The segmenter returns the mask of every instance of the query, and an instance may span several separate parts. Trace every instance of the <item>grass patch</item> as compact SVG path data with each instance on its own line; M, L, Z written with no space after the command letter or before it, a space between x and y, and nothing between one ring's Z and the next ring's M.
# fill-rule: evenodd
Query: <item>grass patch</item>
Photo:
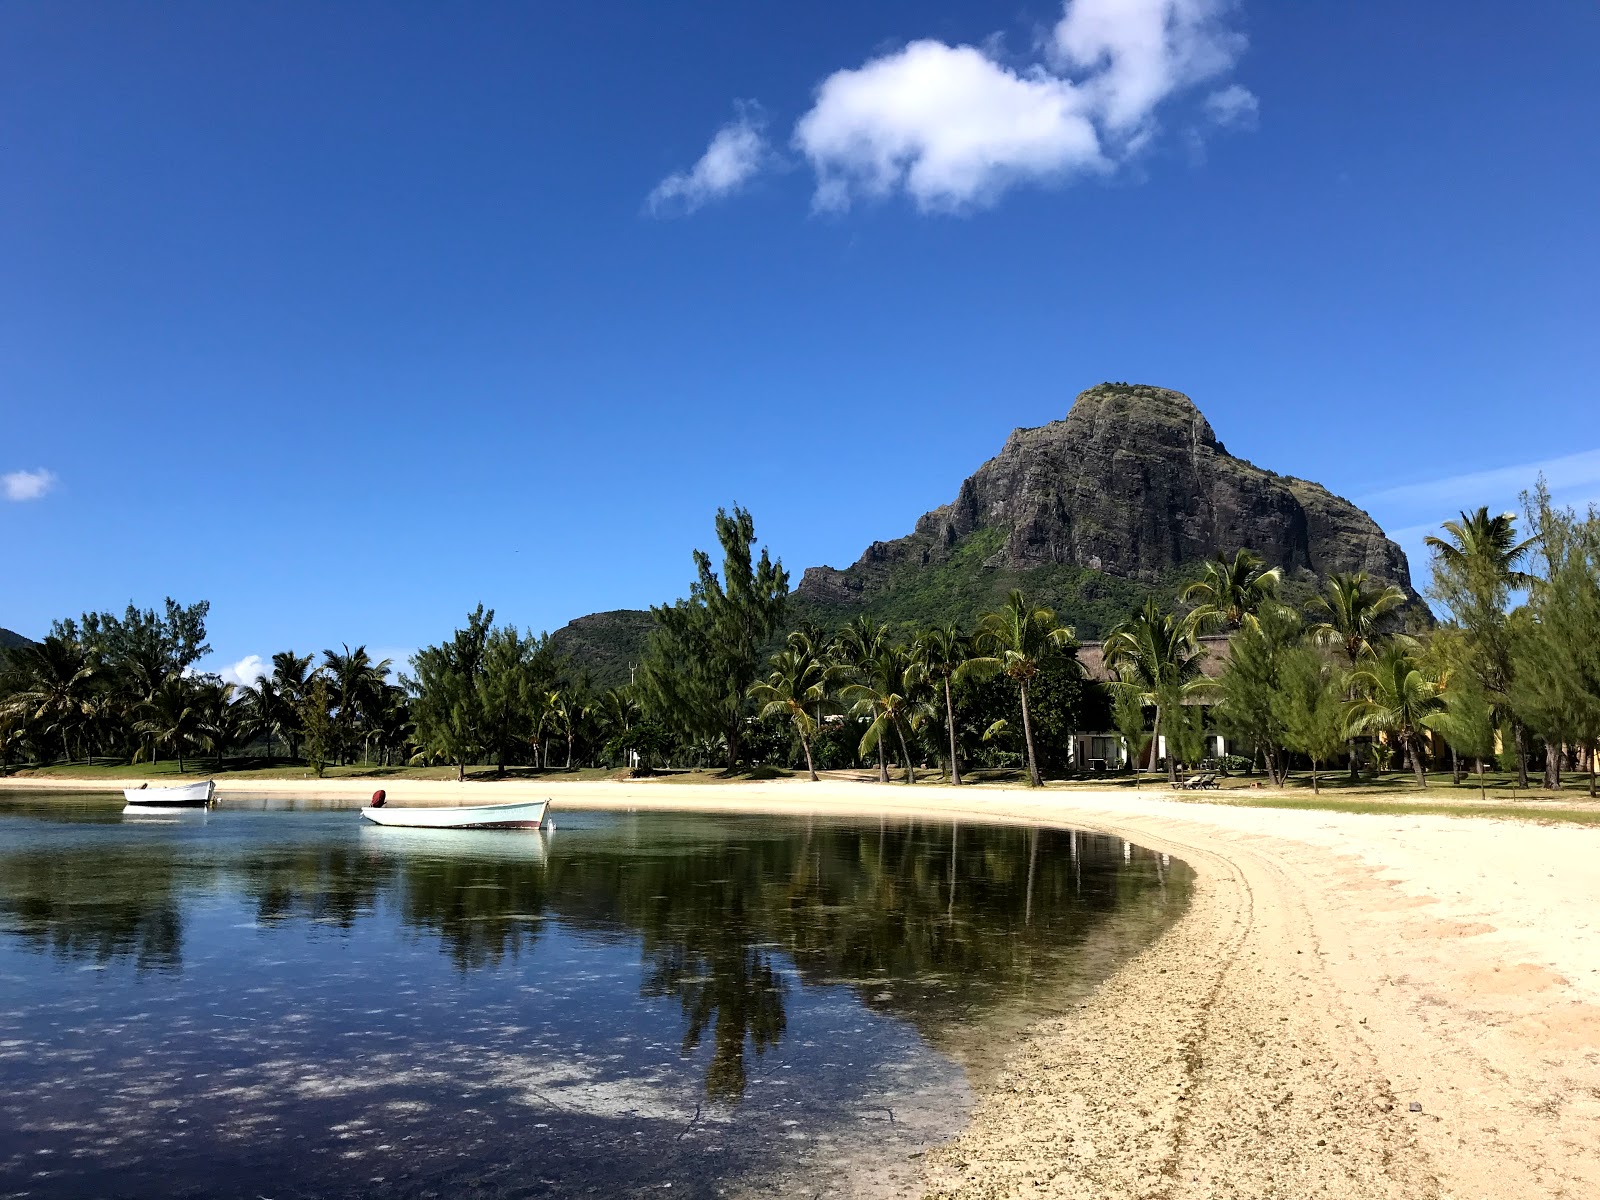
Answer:
M229 760L221 769L211 760L186 760L184 772L180 775L176 762L145 764L100 760L92 763L56 764L50 766L12 769L9 777L23 779L149 780L176 783L213 778L230 781L245 781L253 779L316 779L315 772L303 763L247 759ZM423 780L455 780L458 772L455 766L412 767L353 764L327 767L322 779ZM470 781L523 780L592 780L612 778L617 773L612 768L543 769L524 766L509 767L502 778L492 766L468 766L465 777Z
M1352 799L1325 796L1321 797L1247 796L1235 793L1222 795L1210 793L1196 796L1192 802L1221 804L1230 806L1307 811L1321 811L1366 815L1401 816L1439 815L1457 817L1487 817L1600 826L1600 808L1558 807L1554 806L1526 807L1511 803L1455 803L1408 800Z

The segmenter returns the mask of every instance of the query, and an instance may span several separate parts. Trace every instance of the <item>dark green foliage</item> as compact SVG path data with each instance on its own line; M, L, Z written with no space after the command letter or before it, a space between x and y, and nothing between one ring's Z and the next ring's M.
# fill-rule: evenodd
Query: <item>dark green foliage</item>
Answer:
M1529 603L1508 621L1510 682L1507 694L1513 712L1546 742L1546 787L1559 788L1560 748L1566 744L1581 747L1591 754L1600 742L1600 513L1592 509L1586 519L1552 506L1543 483L1529 500L1530 520L1538 530L1538 546L1543 568L1532 584ZM1591 768L1590 787L1594 789L1594 774Z
M1147 760L1151 739L1144 706L1137 689L1114 689L1111 715L1112 723L1117 732L1129 765L1134 772L1137 785L1137 773L1143 763Z
M1283 687L1283 671L1286 658L1297 650L1302 634L1302 621L1297 613L1281 606L1269 605L1252 621L1247 621L1231 639L1228 666L1219 680L1216 698L1219 725L1228 737L1262 755L1273 782L1281 782L1286 776L1284 716L1278 703Z
M306 760L318 777L322 777L335 752L338 736L332 712L332 696L326 679L320 674L313 678L299 706L300 723L304 731Z
M161 614L152 609L140 610L130 602L122 618L109 613L85 613L76 621L69 619L55 622L52 633L80 642L103 663L112 676L125 680L147 697L164 678L179 675L212 650L206 639L206 619L209 613L209 600L186 606L168 597Z
M788 575L763 547L758 560L753 556L754 522L746 510L736 507L731 514L719 509L715 523L724 563L720 577L713 569L709 555L697 549L694 554L697 576L688 598L651 609L656 624L638 675L639 696L653 717L691 739L722 739L730 770L742 760L745 719L750 712L749 689L758 676L767 644L780 629L788 596Z
M405 681L413 696L413 710L421 753L458 765L458 778L464 778L466 764L484 751L488 740L482 708L481 688L485 654L494 614L480 604L468 617L467 628L456 630L451 641L421 649L411 660L413 676Z
M874 579L870 592L860 605L832 605L801 595L793 601L793 615L832 628L861 613L877 621L921 627L938 619L972 629L984 613L1001 608L1010 592L1022 588L1035 603L1049 608L1081 638L1097 638L1152 593L1174 600L1188 572L1178 571L1158 585L1149 585L1070 564L1050 564L1026 568L986 565L1002 548L1006 535L1001 529L981 529L959 540L946 558L923 565L914 558L895 563L884 576Z
M8 629L0 628L0 656L3 656L6 651L28 647L34 644L31 640Z
M575 620L550 635L552 649L579 669L587 671L594 686L602 690L620 687L631 683L637 667L642 662L655 621L650 611L625 609L592 614Z
M1313 791L1319 791L1318 765L1329 761L1345 748L1348 729L1345 682L1332 662L1309 646L1298 646L1287 651L1278 661L1276 688L1272 701L1273 714L1279 725L1282 744L1307 756L1311 760ZM1278 782L1287 778L1287 762L1279 768Z

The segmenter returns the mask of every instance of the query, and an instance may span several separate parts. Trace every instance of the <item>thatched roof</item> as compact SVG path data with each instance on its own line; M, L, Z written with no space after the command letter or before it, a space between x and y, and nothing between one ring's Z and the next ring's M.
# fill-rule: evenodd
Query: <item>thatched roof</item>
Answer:
M1230 651L1229 637L1223 635L1210 635L1198 639L1206 653L1201 663L1202 672L1209 678L1218 678L1225 667ZM1091 680L1104 683L1113 681L1113 676L1104 664L1103 641L1083 642L1078 652L1077 657Z

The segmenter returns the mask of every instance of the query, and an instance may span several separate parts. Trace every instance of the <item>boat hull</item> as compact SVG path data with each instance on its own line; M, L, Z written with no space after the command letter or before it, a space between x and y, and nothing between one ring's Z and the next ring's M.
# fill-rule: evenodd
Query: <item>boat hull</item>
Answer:
M123 789L127 806L139 809L165 809L187 807L204 807L210 804L215 792L215 781L207 780L195 783L171 787Z
M397 827L439 829L537 829L543 825L549 801L525 803L452 807L402 807L362 808L361 817L377 825Z

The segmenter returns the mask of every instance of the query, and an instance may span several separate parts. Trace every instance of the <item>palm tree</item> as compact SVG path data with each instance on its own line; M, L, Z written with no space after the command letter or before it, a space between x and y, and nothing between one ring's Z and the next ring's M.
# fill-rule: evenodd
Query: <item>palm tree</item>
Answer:
M551 693L550 715L555 728L564 737L566 750L565 769L571 771L573 767L574 740L589 714L588 708L572 690L565 690Z
M841 628L834 638L832 645L840 673L860 680L891 647L893 641L890 626L886 623L876 623L864 613ZM882 739L878 738L871 743L877 750L880 781L885 783L888 777L886 755Z
M79 641L51 634L41 642L17 652L24 683L11 702L27 722L59 735L65 759L70 763L73 757L69 737L70 733L80 728L94 710L93 689L99 672L97 664Z
M273 683L284 705L280 732L288 743L290 759L299 759L300 741L304 729L300 714L307 698L310 681L311 655L297 655L292 650L278 652L273 655Z
M858 667L862 680L844 688L845 699L853 701L852 714L871 721L860 743L859 751L864 756L876 748L879 752L880 782L888 782L886 756L883 749L884 740L892 732L897 736L905 766L907 784L915 784L915 769L909 746L908 731L921 720L925 704L925 675L902 646L884 646L875 657Z
M603 741L602 753L611 760L625 759L626 753L634 748L630 743L631 735L642 715L629 687L619 687L605 691L599 701L597 715Z
M321 669L330 677L332 698L337 714L339 760L342 766L355 739L358 724L370 716L377 695L391 664L388 659L373 664L363 644L352 651L345 643L342 653L325 649Z
M1276 598L1281 576L1280 568L1264 569L1264 562L1259 555L1241 547L1230 560L1220 552L1205 564L1201 578L1187 585L1179 598L1186 603L1195 602L1200 625L1236 630L1253 621L1263 605Z
M757 717L764 720L778 715L789 718L802 745L810 780L818 782L812 751L812 742L815 736L822 707L826 704L829 682L827 665L811 651L810 637L797 630L790 638L790 645L770 657L771 673L766 681L754 683L749 696L761 706Z
M1443 522L1442 529L1449 539L1432 536L1424 537L1424 543L1446 564L1470 576L1480 572L1491 586L1503 583L1514 589L1528 588L1534 581L1532 576L1519 570L1519 565L1535 547L1537 538L1516 541L1515 514L1508 512L1491 517L1485 505L1472 513L1460 512L1460 520Z
M1505 513L1490 517L1486 505L1442 525L1443 538L1432 536L1423 539L1434 553L1434 594L1453 612L1480 654L1479 680L1497 712L1510 718L1518 765L1519 787L1527 788L1528 737L1525 725L1511 709L1508 698L1514 680L1507 612L1511 592L1531 587L1535 579L1519 568L1533 549L1538 539L1517 540L1514 514Z
M227 751L247 740L249 733L244 706L234 700L235 687L232 683L205 684L195 691L194 706L197 712L197 736L216 757L216 770L222 770Z
M1206 653L1198 642L1198 611L1181 616L1162 612L1153 596L1137 614L1113 627L1103 646L1104 663L1118 675L1117 687L1134 696L1142 708L1152 707L1156 710L1150 744L1153 755L1161 734L1163 719L1172 707L1198 694L1209 685L1200 668ZM1167 758L1169 782L1176 784L1176 757L1169 751Z
M926 629L916 639L912 652L917 662L930 678L939 680L943 692L949 740L950 774L953 785L961 785L956 714L953 693L954 686L983 673L983 664L995 662L977 655L971 638L951 623Z
M546 738L546 731L559 729L560 721L558 711L562 703L562 696L560 690L552 690L536 694L534 698L534 711L533 738L535 765L547 770L550 766L550 739ZM543 763L539 763L541 748L543 752Z
M1030 781L1035 788L1044 784L1037 764L1030 714L1028 684L1038 673L1041 661L1048 653L1076 646L1073 630L1058 624L1054 612L1049 608L1031 606L1020 590L1012 590L1002 608L984 615L980 622L976 643L985 654L974 661L982 665L975 669L1004 672L1019 688Z
M143 716L135 725L136 731L150 738L157 752L163 748L171 750L177 759L180 773L184 772L184 753L195 741L201 730L200 712L195 703L194 691L185 679L174 676L168 678L149 699L139 706Z
M254 734L266 737L269 760L273 757L273 736L285 736L293 723L292 708L270 675L261 675L243 688L240 701L245 707Z
M20 747L24 739L24 731L22 717L19 710L4 704L0 704L0 778L5 778L8 774L12 756Z
M1362 661L1376 657L1385 619L1406 603L1406 594L1395 584L1380 588L1370 582L1366 572L1332 573L1326 581L1324 593L1311 599L1308 610L1325 614L1326 619L1312 626L1308 633L1313 639L1335 648L1345 657L1348 671L1354 673ZM1349 776L1352 782L1358 779L1361 765L1358 744L1353 738L1348 744ZM1355 699L1353 690L1347 697Z
M390 765L391 754L396 754L400 761L404 761L403 751L415 728L411 716L410 705L405 689L392 684L384 683L380 702L374 717L373 730L384 766Z
M1351 677L1358 696L1352 706L1352 727L1362 731L1387 733L1395 737L1411 760L1419 787L1426 787L1426 772L1422 734L1447 707L1437 684L1424 675L1416 659L1404 644L1392 643L1373 661Z

